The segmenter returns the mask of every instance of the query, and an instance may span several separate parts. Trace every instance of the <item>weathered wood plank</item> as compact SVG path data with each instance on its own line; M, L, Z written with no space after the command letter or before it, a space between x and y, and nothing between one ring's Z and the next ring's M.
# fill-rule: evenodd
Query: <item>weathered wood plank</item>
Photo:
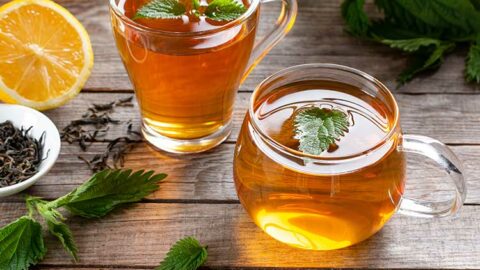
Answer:
M342 64L361 69L377 77L391 87L395 86L395 76L405 67L406 59L402 55L384 46L356 40L344 33L339 8L341 0L324 1L312 0L300 0L299 5L299 15L295 26L291 33L275 48L253 72L241 88L243 90L251 90L262 80L273 73L281 69L292 65L317 62L328 62ZM110 27L107 1L99 0L59 0L58 2L72 11L86 27L91 36L95 54L96 61L92 75L86 86L87 90L116 91L131 91L131 85L117 53ZM433 76L418 79L403 88L398 92L429 93L477 93L480 87L464 83L463 75L465 51L450 56L440 71ZM274 3L265 6L262 10L264 18L261 23L259 37L267 32L278 13L278 5ZM1 5L8 0L0 0Z
M183 156L174 156L154 151L146 143L141 143L126 157L126 167L136 170L143 169L150 169L166 173L170 176L161 185L160 190L148 198L152 200L186 202L214 202L218 203L227 202L236 203L238 201L233 180L233 173L232 164L234 148L234 144L224 144L206 153ZM50 199L54 199L67 193L88 179L91 173L86 165L76 157L80 153L76 147L64 145L58 162L49 173L27 191L30 194ZM406 195L424 199L450 198L453 193L451 184L444 173L436 168L431 162L417 156L409 156L409 165ZM474 204L480 204L480 168L478 164L480 157L480 146L454 146L453 149L465 163L468 190L467 203ZM85 155L88 159L106 147L106 143L95 143ZM0 202L13 201L22 201L23 197L19 195L1 199Z
M70 219L69 224L73 229L79 249L80 265L129 266L152 268L160 262L171 245L181 237L193 235L209 247L209 257L207 265L214 268L233 267L310 267L327 268L331 267L354 268L398 269L421 268L480 269L478 244L480 240L480 207L466 206L456 219L419 219L396 215L381 232L361 244L341 250L326 252L313 252L291 248L272 239L255 226L240 205L221 204L139 204L124 211L118 211L103 219L89 221L77 218ZM62 265L71 264L70 260L52 237L47 237L47 244L49 251L43 263L49 265ZM23 205L16 203L1 203L2 218L0 222L1 226L24 213Z
M445 143L460 144L480 144L480 138L480 108L479 104L480 96L467 94L463 95L420 95L396 94L401 114L401 123L405 133L426 135L440 140ZM82 115L92 103L108 102L127 97L132 94L88 93L83 93L63 107L47 112L47 114L61 130L72 120L76 119ZM231 142L235 141L249 103L250 93L243 93L238 94L234 119L234 129L229 140ZM113 114L114 118L125 122L131 119L134 127L139 128L140 118L137 108L118 108L117 112ZM125 135L127 130L126 125L112 126L107 139Z

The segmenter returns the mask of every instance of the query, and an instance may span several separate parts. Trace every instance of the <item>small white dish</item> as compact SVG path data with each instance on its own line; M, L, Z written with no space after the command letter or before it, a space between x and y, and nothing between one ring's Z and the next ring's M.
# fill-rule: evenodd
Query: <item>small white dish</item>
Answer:
M43 160L40 165L39 171L32 177L24 181L11 186L0 188L0 197L6 197L20 192L26 189L35 183L44 175L49 171L56 161L60 152L61 145L60 134L54 123L46 116L40 112L30 108L20 105L0 104L0 124L8 120L10 121L18 128L22 127L27 128L32 127L31 131L27 134L37 139L41 137L43 132L45 132Z

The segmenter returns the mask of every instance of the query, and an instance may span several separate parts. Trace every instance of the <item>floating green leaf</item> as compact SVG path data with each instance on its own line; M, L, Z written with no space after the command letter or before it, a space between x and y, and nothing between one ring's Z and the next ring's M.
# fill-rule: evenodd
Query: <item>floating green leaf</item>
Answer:
M153 0L143 6L138 10L133 18L134 20L143 18L154 19L167 19L178 18L186 13L186 9L184 5L177 0Z
M295 117L294 124L295 122L296 133L295 138L299 140L300 144L299 149L305 153L313 155L319 155L330 147L334 143L342 137L347 131L350 124L347 115L342 111L335 109L327 109L315 107L310 107L312 108L305 109L299 112Z
M245 13L246 9L244 5L234 0L214 0L210 3L205 11L205 15L209 18L213 20L220 21L228 21L233 20L239 17L244 13Z

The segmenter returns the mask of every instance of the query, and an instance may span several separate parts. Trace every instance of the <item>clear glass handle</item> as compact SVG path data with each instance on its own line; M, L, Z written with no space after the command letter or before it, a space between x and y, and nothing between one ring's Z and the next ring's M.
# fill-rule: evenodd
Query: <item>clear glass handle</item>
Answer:
M248 68L244 75L243 80L245 80L249 74L255 67L265 56L280 40L284 38L294 25L296 17L298 11L298 7L297 0L261 0L261 4L272 2L282 1L282 9L274 28L260 41L256 44L253 50Z
M407 198L403 197L399 209L399 213L419 217L445 217L456 213L462 206L466 197L466 185L463 174L463 167L461 162L455 154L444 144L434 139L428 137L415 135L403 135L403 143L400 150L405 152L419 154L431 159L444 169L453 181L455 188L455 194L454 198L447 200L435 202L431 202Z

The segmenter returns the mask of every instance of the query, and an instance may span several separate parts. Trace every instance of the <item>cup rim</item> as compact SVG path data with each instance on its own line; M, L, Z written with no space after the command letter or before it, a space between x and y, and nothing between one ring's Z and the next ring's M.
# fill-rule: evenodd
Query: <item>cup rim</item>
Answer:
M181 37L204 36L214 34L233 27L240 24L249 19L254 12L257 8L261 0L252 0L250 5L246 12L236 19L216 28L202 31L192 32L182 32L168 31L152 28L138 23L124 15L116 3L117 0L109 0L110 10L119 18L125 23L131 27L139 31L147 32L151 34L163 35L168 36Z
M399 110L397 102L392 93L385 85L374 77L364 72L357 69L342 65L327 63L312 63L293 66L279 71L268 77L259 84L255 89L250 99L248 114L250 122L254 129L260 136L265 141L282 152L302 158L306 158L319 161L344 161L359 158L380 148L392 139L391 138L399 131L397 131L399 123ZM360 77L369 82L374 84L387 98L393 106L393 110L394 118L392 127L389 131L378 143L366 150L352 155L339 157L323 157L321 156L308 154L286 146L276 141L270 136L264 132L259 121L255 116L255 102L260 92L266 85L275 80L287 76L292 73L300 70L313 69L317 69L320 68L341 71Z

